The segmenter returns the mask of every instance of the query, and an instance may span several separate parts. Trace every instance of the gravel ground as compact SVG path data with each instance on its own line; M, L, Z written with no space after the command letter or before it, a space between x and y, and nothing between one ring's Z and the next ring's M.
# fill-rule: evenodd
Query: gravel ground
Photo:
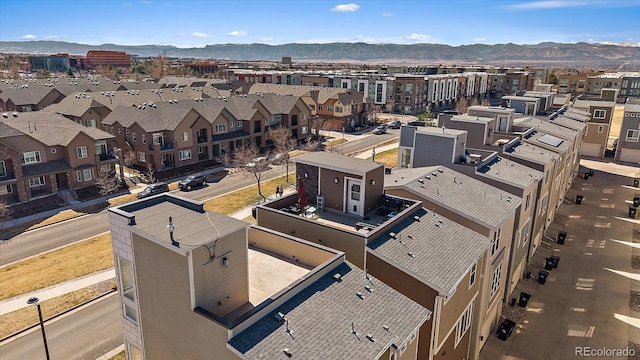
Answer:
M88 288L90 288L96 291L100 294L103 294L108 292L112 290L113 289L117 288L117 285L116 278L111 279L103 281L99 283L93 285Z
M632 255L631 260L631 265L632 269L640 270L640 256L636 255Z
M631 291L630 294L630 310L638 312L640 312L640 291Z

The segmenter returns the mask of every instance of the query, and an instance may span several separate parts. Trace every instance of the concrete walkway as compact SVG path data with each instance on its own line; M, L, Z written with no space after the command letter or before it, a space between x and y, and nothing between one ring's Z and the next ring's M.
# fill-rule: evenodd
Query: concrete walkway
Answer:
M84 288L88 287L106 280L113 279L115 278L115 270L113 268L106 270L88 275L72 280L68 281L42 289L1 301L0 302L0 316L20 309L29 306L26 301L32 297L37 297L41 302Z

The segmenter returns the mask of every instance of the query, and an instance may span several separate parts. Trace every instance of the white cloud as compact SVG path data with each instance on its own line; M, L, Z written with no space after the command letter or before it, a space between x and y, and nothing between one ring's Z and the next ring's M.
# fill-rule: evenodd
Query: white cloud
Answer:
M486 42L487 39L485 38L476 38L472 39L475 43Z
M381 15L384 17L393 17L394 15L392 13L388 12L383 12Z
M205 38L214 36L209 34L201 32L192 32L190 35L194 37Z
M44 38L50 40L62 39L68 37L65 35L49 35L44 37Z
M240 37L248 35L249 34L245 31L240 31L236 30L228 33L225 35L231 36Z
M422 34L413 33L408 35L404 36L404 38L412 41L425 43L423 42L432 42L436 39L434 39L428 35Z
M36 39L36 36L31 34L27 34L21 37L23 39L29 40Z
M275 39L272 37L264 37L259 39L262 41L272 41Z
M544 1L535 1L516 4L506 6L507 9L518 10L529 10L550 9L571 7L575 7L598 4L597 2L591 1L563 0L548 0Z
M357 11L360 7L360 6L354 3L350 3L348 4L341 4L336 6L332 8L331 9L332 12L353 12Z

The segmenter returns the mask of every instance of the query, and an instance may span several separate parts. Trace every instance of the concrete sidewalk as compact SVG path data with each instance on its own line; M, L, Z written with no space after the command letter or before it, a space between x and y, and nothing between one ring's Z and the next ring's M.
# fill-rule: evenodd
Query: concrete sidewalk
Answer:
M382 153L382 152L398 148L399 144L398 142L396 142L389 144L375 147L376 154ZM370 151L364 151L359 153L354 157L361 159L367 159L372 157L372 152Z
M106 280L113 279L115 278L115 269L109 269L68 281L39 290L31 292L8 299L0 301L0 316L20 309L29 306L26 301L32 297L37 297L41 302L84 288L88 287Z

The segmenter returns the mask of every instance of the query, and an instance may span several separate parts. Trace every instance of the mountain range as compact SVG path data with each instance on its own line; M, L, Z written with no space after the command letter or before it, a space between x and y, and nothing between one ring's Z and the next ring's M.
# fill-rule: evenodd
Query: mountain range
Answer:
M255 60L278 61L283 57L290 56L294 62L319 61L386 62L400 62L481 63L485 64L500 63L640 63L640 46L630 46L626 44L563 43L545 42L533 45L520 45L511 43L490 45L481 44L454 46L439 44L415 44L411 45L355 43L333 43L311 44L295 43L278 45L258 44L214 44L199 48L181 48L165 45L121 45L113 44L91 45L58 41L0 41L0 52L7 53L46 54L65 53L84 56L89 50L117 50L141 57L154 57L161 53L170 57L204 59L235 60Z

